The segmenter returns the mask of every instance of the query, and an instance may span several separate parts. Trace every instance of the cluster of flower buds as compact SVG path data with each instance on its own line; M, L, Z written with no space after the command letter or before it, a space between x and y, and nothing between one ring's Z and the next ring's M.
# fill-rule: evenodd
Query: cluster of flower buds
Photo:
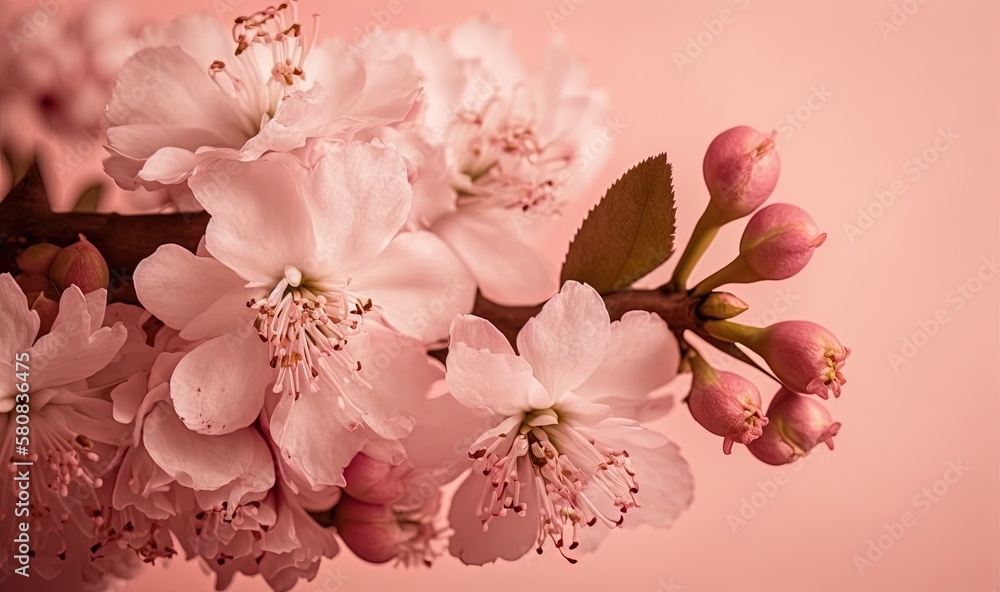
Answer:
M99 250L81 234L78 242L63 248L50 243L41 243L30 246L17 257L16 262L21 272L14 279L28 298L31 308L39 314L41 335L47 333L58 314L60 294L72 285L77 285L84 294L108 288L110 276L108 267Z
M339 501L332 512L332 522L344 543L362 560L373 563L383 563L393 560L402 565L420 564L429 565L444 552L446 544L443 530L435 527L433 516L439 506L438 492L427 498L412 499L415 495L405 496L409 479L414 478L416 474L408 464L394 465L373 458L363 453L358 453L344 471L346 483Z
M809 321L784 321L760 329L730 321L750 307L733 294L713 291L724 285L790 278L803 269L826 237L809 214L795 205L779 203L760 208L773 192L780 173L780 161L772 134L766 134L742 125L725 131L711 142L702 167L711 199L678 263L669 287L685 291L689 275L723 224L754 214L744 230L738 254L731 262L690 289L691 296L702 298L697 312L703 320L701 336L717 343L741 344L761 357L782 386L764 416L761 396L755 384L734 373L717 371L695 352L691 350L692 386L687 402L693 418L710 432L724 438L723 451L729 455L734 443L745 444L758 459L771 464L784 464L802 457L821 441L831 447L841 424L833 422L823 404L805 395L839 396L845 380L842 370L850 351L829 330Z

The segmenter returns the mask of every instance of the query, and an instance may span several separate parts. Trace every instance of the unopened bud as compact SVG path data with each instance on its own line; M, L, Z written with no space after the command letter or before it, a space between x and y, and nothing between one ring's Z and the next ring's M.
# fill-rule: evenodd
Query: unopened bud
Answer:
M749 309L749 305L744 302L733 294L724 292L716 292L708 295L703 301L699 307L698 311L702 317L712 319L727 319L735 317Z
M783 387L776 394L769 407L767 414L770 421L763 431L761 436L748 445L749 450L759 459L767 464L776 465L787 464L805 456L818 444L824 443L832 450L834 446L833 438L840 430L842 424L833 421L832 416L822 403L810 397L797 394Z
M783 385L796 392L814 394L826 399L832 393L835 397L839 397L842 385L846 383L842 370L851 349L842 345L832 333L820 325L807 321L783 321L761 329L738 324L730 321L706 321L703 326L708 333L717 338L743 344L761 356Z
M61 250L59 246L49 243L38 243L30 246L26 249L16 258L16 262L19 269L26 273L44 276L48 276L51 266Z
M395 513L389 505L369 504L344 495L333 511L333 523L342 540L360 559L372 563L384 563L397 557L403 532Z
M704 294L721 286L734 283L748 283L764 280L779 280L791 277L803 269L810 259L815 248L824 242L826 234L819 231L809 214L797 206L782 203L769 205L756 212L746 227L741 240L739 255L727 265L698 284L694 290L695 295Z
M780 160L774 142L775 132L766 134L747 126L738 126L723 132L714 139L707 149L703 163L704 178L710 194L710 202L705 214L720 225L750 214L768 199L775 187L780 173Z
M344 492L354 499L372 504L390 504L401 497L405 489L403 479L410 470L408 466L394 466L382 461L376 460L362 453L358 453L344 471L344 477L346 481Z
M753 383L737 374L715 370L699 357L692 358L693 378L690 394L687 401L691 414L697 422L710 432L724 438L723 447L724 454L730 454L734 443L748 444L761 435L763 426L767 425L769 419L762 414L760 393Z
M820 232L811 216L803 209L790 204L780 203L770 205L756 212L749 222L743 234L740 245L740 255L752 271L763 280L779 280L789 278L803 269L811 258L814 250L824 242L827 234Z
M108 267L103 257L96 247L81 234L80 241L62 249L53 262L49 272L49 277L60 291L67 289L71 285L77 285L83 293L87 293L100 289L108 289L110 276Z
M59 300L59 293L55 286L46 275L42 275L31 273L20 273L14 278L15 282L30 301L39 294L43 293L54 300Z

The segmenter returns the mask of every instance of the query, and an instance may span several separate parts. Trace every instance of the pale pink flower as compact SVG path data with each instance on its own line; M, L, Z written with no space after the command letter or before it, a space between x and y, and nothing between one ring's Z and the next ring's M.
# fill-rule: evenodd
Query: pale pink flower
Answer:
M143 47L124 64L108 108L110 157L106 162L107 172L124 188L140 185L151 188L181 183L206 163L218 160L253 161L270 152L285 153L300 149L306 164L311 164L307 143L314 140L345 143L361 130L404 120L419 90L415 74L406 59L363 63L341 42L316 43L318 14L308 22L300 18L298 0L290 1L238 19L230 30L213 18L203 15L184 17L158 29L147 30L141 40Z
M616 408L634 409L651 391L675 377L678 358L677 344L661 318L642 312L631 312L612 324L603 301L593 288L569 281L521 331L517 339L519 356L491 323L475 316L459 316L452 325L452 341L448 358L447 382L453 396L464 406L489 411L493 428L480 433L467 452L474 468L455 494L450 512L452 553L468 564L481 564L501 558L513 560L550 540L564 557L583 543L585 551L595 545L609 528L641 522L668 527L691 501L692 477L675 444L627 417L615 416ZM454 426L459 431L477 423ZM440 438L454 438L455 430Z
M257 562L261 575L276 592L284 592L291 589L301 578L311 582L316 576L323 558L333 558L339 550L332 528L322 527L308 512L328 508L326 504L321 508L308 507L284 480L279 480L279 485L273 493L274 502L277 507L277 518L274 525L264 534L262 546L263 553Z
M408 31L384 34L374 39L364 55L413 56L424 90L414 124L378 134L388 142L405 146L400 150L414 165L415 200L411 224L429 228L450 243L471 268L485 297L511 304L535 304L558 291L558 262L546 256L540 242L563 205L578 197L607 154L608 140L597 137L605 128L603 94L589 87L584 66L558 42L548 52L539 71L529 76L513 48L509 32L489 20L476 20L434 36ZM591 150L588 143L599 140L603 149Z
M35 161L39 166L52 208L57 211L71 210L86 189L96 186L100 188L99 212L157 211L169 204L165 192L124 192L104 173L102 162L105 152L105 108L111 96L118 70L137 47L138 26L128 5L112 0L84 0L80 2L62 3L53 12L52 5L31 4L25 11L8 16L4 10L4 43L0 45L0 130L0 144L17 169L24 170ZM11 184L0 172L0 200L7 194Z
M151 345L137 339L125 345L130 350L117 364L143 368L113 390L115 419L131 425L132 431L114 489L112 516L128 518L129 528L115 528L100 539L99 549L130 547L147 562L174 554L169 532L173 532L190 559L197 556L218 573L219 587L224 587L235 572L261 573L275 590L289 590L299 577L313 578L322 556L331 557L338 551L332 531L323 529L308 515L306 506L316 511L336 504L340 490L331 488L299 494L301 488L292 477L279 478L280 463L276 449L267 437L266 422L221 435L205 435L189 429L178 419L169 394L171 376L185 353L197 345L178 339L176 331L163 326L154 334ZM128 321L130 336L146 335L147 315L137 314L135 307L120 306L116 312ZM137 363L144 357L146 365Z
M432 343L445 337L451 317L471 309L475 285L460 262L440 239L427 232L396 233L405 221L411 197L403 161L392 151L377 144L356 143L325 156L304 178L274 161L249 162L242 173L219 186L208 173L191 178L191 188L212 215L205 238L206 256L197 256L175 245L164 245L136 270L136 290L145 307L188 340L206 340L181 360L171 379L171 396L178 414L189 428L207 434L223 434L248 426L257 418L268 390L281 395L270 400L271 435L297 471L315 485L343 485L342 470L367 439L380 437L392 439L405 435L414 423L405 410L406 401L424 393L433 371L421 342Z
M3 45L0 55L0 101L25 103L53 132L64 135L80 134L84 130L100 131L105 107L110 96L118 70L137 46L136 28L128 6L115 2L98 0L65 7L49 15L36 5L20 14L9 15L4 36L8 42Z
M171 370L182 359L182 355L166 353L158 357L146 381L131 379L114 390L116 404L142 397L134 418L134 447L143 449L137 453L139 476L158 475L156 481L122 473L117 493L124 501L134 495L145 498L173 482L193 491L202 509L220 507L220 517L230 519L248 504L262 499L275 483L274 467L267 441L255 428L246 428L219 435L200 434L186 427L173 409L169 391ZM158 517L163 508L145 512ZM128 411L116 409L121 419ZM156 467L146 463L146 456Z
M17 521L14 517L18 474L25 469L12 463L30 461L32 492L30 506L34 558L31 568L44 579L54 578L66 565L64 557L72 556L73 569L90 569L88 550L103 524L99 492L117 464L116 452L125 430L111 418L111 402L105 390L88 388L86 379L109 363L126 338L124 326L102 327L107 293L101 289L86 295L72 286L61 295L58 314L49 333L38 337L39 318L10 274L1 274L0 279L0 457L7 468L0 493L0 522L5 540L12 540ZM17 442L18 415L27 415L31 424L25 452ZM87 581L98 581L101 575L90 572ZM15 366L17 353L27 368ZM21 383L29 384L27 393L22 392Z
M181 504L187 511L170 520L169 524L184 548L188 558L200 558L217 576L216 589L228 588L236 572L251 575L260 574L275 592L289 591L300 579L312 580L316 576L321 559L334 557L339 550L332 529L320 525L309 513L326 511L340 500L340 488L333 487L311 490L290 471L272 442L268 441L273 474L277 477L272 488L264 495L239 507L231 517L227 513L233 508L216 502L207 504L197 497ZM262 417L259 435L266 438L267 428L266 417ZM255 426L247 431L257 431Z

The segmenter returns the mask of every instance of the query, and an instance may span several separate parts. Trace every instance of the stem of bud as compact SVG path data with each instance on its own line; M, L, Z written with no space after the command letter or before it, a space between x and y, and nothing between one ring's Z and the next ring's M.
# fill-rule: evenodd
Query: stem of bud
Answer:
M730 342L739 343L748 346L756 341L760 337L761 329L725 320L711 320L704 323L703 328L712 336L718 339Z
M742 256L737 256L734 260L727 265L699 283L693 290L692 296L702 296L707 294L719 287L727 284L740 283L751 283L763 279L751 269Z
M706 210L699 219L688 243L678 261L670 281L667 285L667 289L671 291L685 291L687 287L687 282L693 270L719 231L721 225L715 222Z

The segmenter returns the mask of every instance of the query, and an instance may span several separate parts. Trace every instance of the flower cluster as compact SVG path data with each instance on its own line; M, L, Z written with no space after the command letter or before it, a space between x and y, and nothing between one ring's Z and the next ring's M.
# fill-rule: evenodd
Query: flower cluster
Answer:
M473 566L550 551L575 564L616 529L644 524L668 528L693 501L693 477L676 444L651 426L671 408L679 374L693 375L687 403L695 420L723 440L727 455L738 442L767 464L791 462L835 436L840 426L812 396L840 395L847 350L825 329L803 320L757 329L729 321L749 307L733 294L714 291L722 284L787 279L803 268L824 238L808 214L789 204L761 207L778 182L778 155L772 138L744 126L724 133L709 146L704 169L711 200L668 284L622 307L608 299L638 291L597 289L566 274L539 238L598 169L585 148L604 120L605 95L590 86L580 61L555 42L534 74L523 68L506 30L485 18L442 31L380 31L361 46L318 34L320 19L289 0L223 24L212 16L192 15L133 34L126 22L77 38L52 28L45 52L107 56L112 72L86 70L64 86L57 71L28 90L54 126L98 130L107 152L102 171L120 190L96 209L161 214L136 218L135 228L173 229L129 267L121 261L148 242L121 217L110 226L19 245L15 268L0 275L0 454L12 477L0 481L0 519L7 542L23 532L24 548L4 553L0 580L27 575L38 589L99 590L135 576L143 566L180 555L208 566L222 590L239 574L258 576L279 592L316 577L322 560L335 558L343 547L371 564L430 565L446 552ZM757 386L736 374L714 369L687 341L690 332L714 345L741 344L763 358L782 385L766 414ZM688 290L687 278L719 227L755 211L733 262Z
M826 238L809 214L797 206L780 202L758 209L770 196L778 182L780 163L772 135L742 125L724 132L711 142L704 159L704 174L711 198L676 269L671 284L682 289L688 276L722 225L754 213L743 232L738 255L727 265L691 288L692 295L704 297L699 310L706 319L696 333L718 347L743 345L764 359L782 386L764 415L760 393L754 383L734 373L715 370L689 345L693 373L692 389L687 400L693 418L710 432L723 438L723 452L730 454L734 443L746 444L755 456L768 464L784 464L800 458L821 441L833 448L832 438L840 429L822 404L798 393L810 394L826 399L832 394L838 398L846 380L842 371L850 351L830 331L810 321L782 321L761 329L729 321L749 308L736 295L712 291L725 284L788 279L802 270Z

